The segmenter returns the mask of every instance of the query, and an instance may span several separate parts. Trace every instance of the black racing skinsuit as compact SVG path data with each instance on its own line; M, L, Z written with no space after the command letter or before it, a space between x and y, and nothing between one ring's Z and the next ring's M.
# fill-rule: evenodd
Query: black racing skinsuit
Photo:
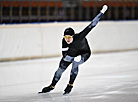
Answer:
M100 13L93 19L93 20L83 31L78 34L75 34L73 37L73 42L71 44L67 44L64 38L63 37L62 44L62 49L65 49L61 51L63 56L60 62L58 70L56 71L51 84L53 86L55 86L58 81L59 81L62 74L71 63L72 63L72 68L71 70L69 83L72 84L73 84L76 77L78 73L78 68L79 64L81 64L85 62L90 56L91 55L91 51L86 38L85 38L88 33L95 27L102 16L104 14ZM79 55L81 55L81 60L78 62L74 61L74 58ZM71 59L69 58L73 58L73 60L68 61L68 59Z
M59 81L62 74L71 63L72 63L72 69L71 71L69 83L72 84L74 83L74 79L75 80L78 73L78 65L77 66L74 62L70 61L70 62L64 60L65 57L68 56L75 57L79 55L81 55L81 60L83 57L83 60L81 64L85 62L90 56L91 55L91 51L86 38L85 37L91 30L94 27L89 28L89 26L87 26L83 31L78 34L75 34L73 37L73 42L71 44L67 44L64 38L63 37L62 44L62 48L68 49L66 51L62 51L62 54L63 56L60 62L58 70L56 71L51 85L54 86L55 86L58 81ZM77 73L75 73L76 71Z

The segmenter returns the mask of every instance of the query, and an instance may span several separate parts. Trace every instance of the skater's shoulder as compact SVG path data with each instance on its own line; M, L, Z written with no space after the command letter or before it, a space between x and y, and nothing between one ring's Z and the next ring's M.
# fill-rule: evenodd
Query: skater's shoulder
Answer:
M79 37L79 33L76 33L73 37L73 39L75 39Z

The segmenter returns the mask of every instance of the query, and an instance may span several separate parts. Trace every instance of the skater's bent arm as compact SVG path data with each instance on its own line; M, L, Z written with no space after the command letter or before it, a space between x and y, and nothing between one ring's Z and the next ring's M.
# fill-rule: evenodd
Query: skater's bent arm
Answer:
M67 54L67 51L62 51L62 56L65 58Z
M68 48L67 43L66 45L64 38L62 41L62 57L63 55L64 59L67 54Z

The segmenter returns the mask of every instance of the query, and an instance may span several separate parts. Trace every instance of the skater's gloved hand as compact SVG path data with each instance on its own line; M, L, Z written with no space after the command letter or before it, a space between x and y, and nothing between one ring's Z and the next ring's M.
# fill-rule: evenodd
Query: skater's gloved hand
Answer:
M78 65L82 64L83 62L82 56L80 55L76 57L75 56L73 63L76 63Z
M74 58L74 62L78 64L78 65L83 63L84 61L84 57L80 55Z
M76 57L75 56L74 61L79 62L81 59L81 55L80 55Z

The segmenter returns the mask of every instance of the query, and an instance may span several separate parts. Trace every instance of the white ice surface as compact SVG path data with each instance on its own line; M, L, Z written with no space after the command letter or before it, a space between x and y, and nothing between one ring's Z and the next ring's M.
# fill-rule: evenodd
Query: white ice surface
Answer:
M138 102L138 51L129 51L127 52L106 53L102 54L95 54L85 63L79 67L79 73L75 81L74 86L72 91L68 96L64 96L62 95L63 91L67 84L69 80L69 76L71 68L71 66L68 67L68 68L63 74L61 79L56 86L54 90L49 93L45 94L37 94L38 91L41 91L42 88L50 84L53 77L55 71L57 70L61 57L53 58L40 59L20 61L6 62L1 62L0 65L0 102Z

